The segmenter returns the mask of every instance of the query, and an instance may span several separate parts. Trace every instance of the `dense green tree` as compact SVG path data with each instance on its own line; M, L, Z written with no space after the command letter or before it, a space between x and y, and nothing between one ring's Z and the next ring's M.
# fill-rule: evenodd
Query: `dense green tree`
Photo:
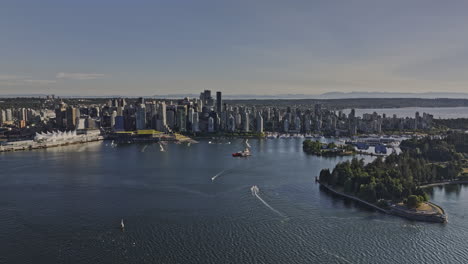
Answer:
M407 206L410 208L417 208L420 204L421 203L419 197L415 195L410 195L409 197L408 195L407 202Z
M428 195L421 189L418 186L429 183L448 180L453 180L462 174L463 158L463 154L456 151L458 144L464 144L464 140L468 137L452 135L444 139L434 139L428 138L416 139L412 139L402 142L402 153L398 155L394 154L388 156L384 159L380 157L376 158L373 162L366 164L361 160L355 158L349 161L339 163L331 172L327 169L320 172L320 181L329 185L342 187L345 192L355 195L370 202L375 202L380 199L391 200L397 202L405 200L413 202L414 198L408 199L414 196L421 202L428 200Z

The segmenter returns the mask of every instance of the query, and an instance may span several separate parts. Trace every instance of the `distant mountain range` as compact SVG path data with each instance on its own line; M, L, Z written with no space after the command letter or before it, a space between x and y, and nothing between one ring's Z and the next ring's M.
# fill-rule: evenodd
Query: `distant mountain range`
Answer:
M267 95L245 94L223 94L223 99L230 99L234 100L239 99L259 99L257 100L266 99L340 99L367 98L421 98L426 99L445 98L468 99L468 93L452 93L436 92L414 93L377 92L327 92L329 93L317 94L285 94ZM193 98L198 98L200 94L163 94L165 95L141 96L147 98L154 98L177 99L186 97ZM138 96L102 95L90 96L68 95L59 95L60 97L71 98L105 98L128 97L140 97ZM48 95L44 94L9 94L1 95L0 93L0 97L6 98L23 97L44 97Z

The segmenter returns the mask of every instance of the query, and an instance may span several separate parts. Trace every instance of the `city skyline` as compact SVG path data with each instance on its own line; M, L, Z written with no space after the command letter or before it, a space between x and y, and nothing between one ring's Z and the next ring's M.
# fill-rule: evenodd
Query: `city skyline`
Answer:
M464 73L467 69L468 43L464 27L468 19L464 14L467 4L461 1L444 4L434 1L393 1L389 3L377 3L370 1L343 3L296 1L285 3L267 1L238 1L234 3L214 1L181 2L169 1L102 1L98 3L87 1L73 2L47 1L6 1L0 11L0 22L3 59L0 63L0 94L20 94L95 95L143 95L196 93L203 89L220 90L226 95L233 94L255 95L298 94L314 95L329 92L465 92L468 81Z

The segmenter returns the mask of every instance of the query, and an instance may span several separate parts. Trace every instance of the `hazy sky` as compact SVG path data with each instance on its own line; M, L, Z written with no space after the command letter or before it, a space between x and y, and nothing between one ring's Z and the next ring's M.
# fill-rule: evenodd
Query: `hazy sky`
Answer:
M203 89L219 90L231 94L270 94L293 93L315 94L332 91L359 91L414 92L437 91L468 92L468 1L394 0L389 1L371 0L367 1L299 0L211 0L124 1L118 0L12 0L2 0L0 6L0 94L51 93L62 95L145 95L176 93L196 93Z

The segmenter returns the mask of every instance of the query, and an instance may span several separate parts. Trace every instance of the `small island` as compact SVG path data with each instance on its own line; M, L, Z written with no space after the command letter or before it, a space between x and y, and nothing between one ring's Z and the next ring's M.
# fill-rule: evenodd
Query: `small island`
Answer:
M468 134L455 133L442 137L427 137L420 139L405 140L401 144L402 154L392 154L385 158L379 157L366 165L363 160L354 159L350 161L340 163L331 171L327 169L322 170L317 180L324 188L336 194L368 205L380 211L418 221L441 222L447 222L447 215L441 207L428 201L429 197L422 186L439 184L458 183L466 179L468 169Z

